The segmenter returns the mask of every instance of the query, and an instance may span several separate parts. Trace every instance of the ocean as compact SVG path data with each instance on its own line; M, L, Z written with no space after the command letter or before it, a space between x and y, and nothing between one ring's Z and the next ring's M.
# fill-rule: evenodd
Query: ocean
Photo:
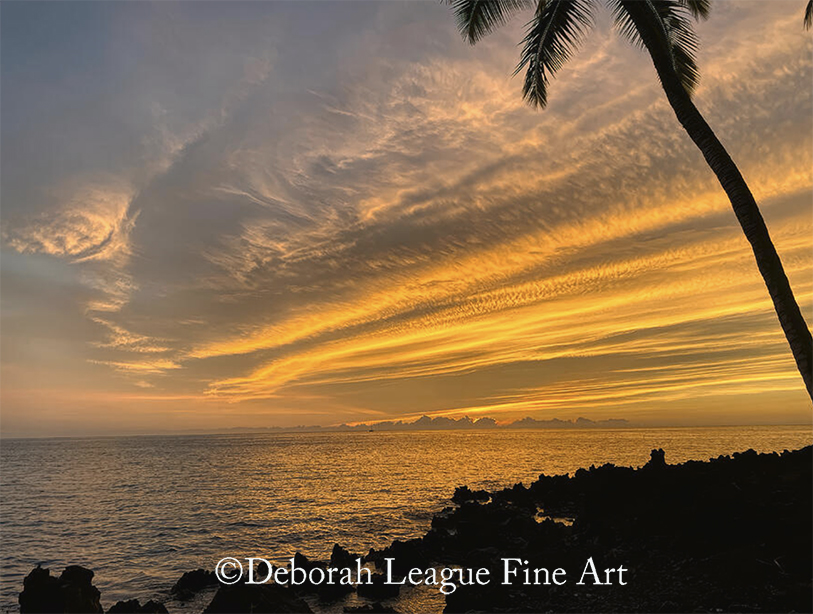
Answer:
M609 462L619 465L642 466L653 448L665 448L667 463L706 459L752 448L760 452L796 449L813 443L813 431L807 426L734 427L591 430L521 430L301 433L4 440L0 444L0 611L18 611L17 600L24 576L40 562L58 575L67 564L79 564L94 570L105 608L124 598L168 600L168 590L183 572L201 567L211 569L223 557L259 556L282 564L298 550L312 558L327 558L335 542L359 555L398 539L418 537L428 529L433 514L448 506L456 485L491 490L533 481L540 473L559 474ZM442 596L422 594L421 599L404 596L401 612L443 608ZM167 601L169 612L201 611L201 601L186 603Z

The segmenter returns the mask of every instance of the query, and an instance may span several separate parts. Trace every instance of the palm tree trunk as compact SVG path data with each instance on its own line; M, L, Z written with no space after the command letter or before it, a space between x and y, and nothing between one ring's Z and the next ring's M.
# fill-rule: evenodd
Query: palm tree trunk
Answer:
M651 56L665 93L680 123L700 150L728 196L734 212L753 251L758 268L766 285L778 317L809 395L813 401L813 339L800 310L783 267L753 195L731 157L698 110L680 81L672 61L671 55L648 29L641 17L630 12L643 42Z

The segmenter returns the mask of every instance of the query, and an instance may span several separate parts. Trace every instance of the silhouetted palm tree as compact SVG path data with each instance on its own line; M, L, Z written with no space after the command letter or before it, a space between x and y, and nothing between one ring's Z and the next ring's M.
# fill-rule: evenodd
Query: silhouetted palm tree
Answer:
M806 7L804 21L804 25L805 29L810 29L813 24L813 0L809 0Z
M736 165L690 98L699 76L695 55L698 45L692 19L707 18L711 0L604 0L613 13L614 22L620 34L649 53L664 91L680 123L700 150L728 196L737 218L750 244L809 395L813 400L813 340L799 308L780 260L754 198ZM534 8L533 19L528 23L520 61L515 74L525 70L523 96L532 106L546 106L549 79L569 59L583 37L594 23L593 15L599 0L448 0L452 6L462 35L473 44L509 19L515 12L527 8Z

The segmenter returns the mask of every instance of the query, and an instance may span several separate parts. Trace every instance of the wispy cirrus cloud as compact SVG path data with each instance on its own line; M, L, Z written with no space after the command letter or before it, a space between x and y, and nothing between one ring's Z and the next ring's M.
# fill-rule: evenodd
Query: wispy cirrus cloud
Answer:
M3 239L8 246L21 253L38 253L68 258L75 262L106 261L121 264L131 254L130 233L138 214L130 214L129 207L135 191L129 186L114 180L108 183L88 181L75 188L68 187L58 188L49 197L60 204L55 209L15 225L6 225L3 231Z
M90 73L101 107L89 103L73 114L77 167L26 158L22 142L59 144L58 133L82 75L59 87L64 108L47 112L39 130L23 129L2 141L22 161L4 174L4 248L41 280L62 261L75 273L85 349L66 351L109 386L191 416L197 402L243 424L356 418L470 412L515 416L531 412L564 417L621 413L653 420L660 416L704 418L686 407L692 398L716 421L755 415L755 399L777 398L798 417L809 410L753 259L720 188L666 104L648 59L612 33L605 14L592 38L552 84L550 108L538 113L520 101L518 79L511 79L521 19L473 49L461 43L445 7L424 4L318 5L326 24L318 54L299 34L319 27L310 4L212 5L193 14L180 5L139 5L118 9L130 25L106 56L129 77L120 92L113 71L99 66ZM811 42L776 5L729 3L702 25L700 108L729 147L756 194L806 314L811 299L811 107ZM19 308L19 330L35 330L38 320ZM28 76L13 76L27 92L36 91ZM13 102L3 117L24 117Z

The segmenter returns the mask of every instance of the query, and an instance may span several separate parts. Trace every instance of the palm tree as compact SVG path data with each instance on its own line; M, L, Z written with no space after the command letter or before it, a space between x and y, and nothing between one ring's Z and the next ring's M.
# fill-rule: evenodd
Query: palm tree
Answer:
M804 25L805 29L810 29L813 24L813 0L809 0L806 6L805 14L804 19Z
M813 401L813 339L800 310L754 197L733 160L694 104L691 95L700 77L695 58L698 42L693 26L693 19L707 18L711 0L604 0L611 10L617 30L632 43L648 51L666 96L679 122L699 149L727 195L744 233L751 246L759 269L809 395ZM534 8L522 46L521 58L515 74L525 70L523 97L534 107L546 106L548 81L570 57L594 23L594 14L599 0L447 0L452 6L461 33L472 45L505 22L518 10ZM808 4L807 16L811 20L811 8Z

